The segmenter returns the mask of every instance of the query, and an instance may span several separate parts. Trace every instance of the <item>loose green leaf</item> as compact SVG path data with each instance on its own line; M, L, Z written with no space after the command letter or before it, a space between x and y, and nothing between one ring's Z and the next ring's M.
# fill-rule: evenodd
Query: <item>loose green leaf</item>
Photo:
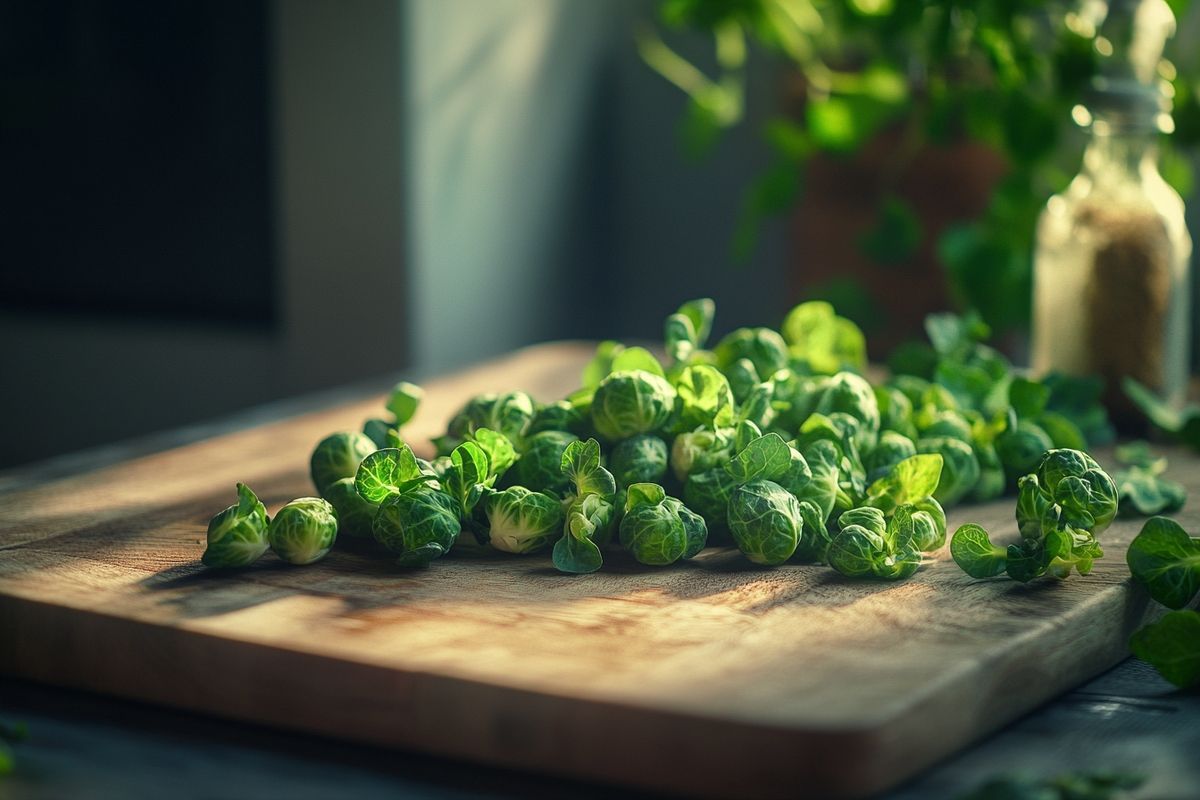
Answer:
M589 439L585 442L573 441L564 449L561 461L561 472L574 485L577 496L582 497L593 494L609 500L616 492L616 483L612 473L600 466L601 452L599 443L594 439Z
M1200 539L1190 537L1178 523L1165 517L1153 517L1147 521L1127 550L1126 560L1134 579L1145 586L1154 599L1169 608L1182 609L1200 592Z
M1200 684L1200 611L1170 611L1158 621L1138 630L1130 640L1130 647L1134 655L1152 665L1171 683L1181 688L1188 688Z
M781 478L788 472L792 462L792 450L777 433L769 433L751 441L725 466L726 472L740 485L756 479L775 480Z
M734 398L728 381L722 373L713 366L702 365L685 368L675 382L676 400L677 430L693 431L699 428L719 429L730 427L734 420Z
M400 493L418 484L435 478L423 473L411 448L405 445L398 448L387 448L373 452L363 459L354 476L356 489L365 501L376 505L381 503L391 495Z
M950 551L953 559L969 576L976 578L989 578L1002 574L1007 569L1007 549L993 545L985 529L978 524L968 523L959 527L952 537Z
M913 503L933 495L940 483L944 464L942 455L935 453L912 455L898 462L887 475L873 483L867 490L866 502L870 505L889 512L899 505Z

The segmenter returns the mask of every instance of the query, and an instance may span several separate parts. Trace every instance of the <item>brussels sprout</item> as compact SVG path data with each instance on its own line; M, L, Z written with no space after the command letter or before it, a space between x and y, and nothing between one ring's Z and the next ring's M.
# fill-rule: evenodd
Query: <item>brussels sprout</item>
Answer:
M743 404L754 388L763 382L753 363L748 358L741 358L724 368L724 373L730 386L736 404Z
M1102 533L1115 517L1118 504L1118 495L1114 482L1095 460L1081 451L1060 448L1048 451L1043 457L1036 472L1039 484L1062 509L1064 517L1074 523L1080 520L1090 520L1089 530L1094 534Z
M742 358L748 359L753 365L755 372L764 379L788 365L788 353L787 346L782 336L774 330L761 328L739 328L726 336L713 348L718 367L725 370Z
M635 483L629 487L623 516L620 526L620 542L640 563L656 566L671 564L680 559L688 548L687 531L675 509L664 504L665 492L661 486L651 483Z
M583 574L597 571L604 562L599 547L598 537L611 536L611 525L616 516L612 503L597 494L587 494L571 502L567 509L563 535L554 546L552 556L554 564L560 571L577 574Z
M465 442L451 451L451 466L447 471L442 482L444 492L456 502L461 517L465 519L470 517L484 490L490 483L489 461L486 452L474 442Z
M668 451L666 443L659 437L647 434L643 434L621 441L611 452L608 465L616 480L618 486L627 487L637 483L652 483L661 479L668 469Z
M343 478L328 487L324 496L334 508L337 514L339 535L357 538L372 538L371 524L379 505L366 501L358 492L354 478Z
M673 443L670 456L670 463L673 473L680 482L684 482L692 471L705 471L720 466L729 460L732 455L732 433L727 429L722 430L703 430L678 434Z
M952 506L965 496L976 484L980 476L980 466L971 445L959 439L948 437L936 437L927 439L920 439L917 443L918 452L922 454L940 454L944 460L939 483L933 495L943 505Z
M576 497L580 498L595 494L609 502L616 492L616 482L612 474L601 466L601 453L599 443L594 439L590 439L585 442L578 441L570 443L564 450L560 465L562 472L574 487Z
M715 302L709 298L700 298L683 303L675 314L668 316L664 326L664 341L666 351L674 361L683 363L693 359L699 350L704 347L710 334L715 310Z
M920 438L927 438L946 437L955 438L968 443L972 442L972 426L963 413L955 410L942 410L923 417L919 426Z
M327 487L334 482L343 478L354 478L361 461L376 450L375 443L367 436L361 433L344 432L332 434L320 441L312 453L310 461L310 471L313 483L319 493L324 494Z
M787 315L782 326L782 334L788 345L791 356L807 364L814 372L831 374L847 367L862 370L866 364L866 343L862 331L850 320L837 316L832 305L823 301L810 301L796 306Z
M668 420L673 410L676 398L675 389L663 378L643 370L614 372L604 379L596 390L591 409L593 424L600 435L615 442L641 433L652 433L662 428Z
M321 498L306 497L293 500L279 510L268 526L267 537L271 549L283 560L296 565L304 565L314 563L326 555L336 539L338 524L336 512L329 502Z
M552 496L538 492L533 492L521 486L514 486L502 492L494 493L487 498L485 505L489 528L490 543L495 549L511 553L530 553L549 547L557 537L561 535L564 514L561 502Z
M520 444L534 418L534 401L527 393L518 391L498 395L490 393L478 395L470 400L452 419L445 434L433 440L439 455L448 455L480 428L487 428L501 433L515 445Z
M800 543L803 527L803 520L798 502L794 496L773 481L760 479L738 487L733 491L728 504L728 526L738 547L752 562L765 565L781 565L793 555Z
M975 443L975 455L980 468L980 475L969 495L970 500L982 502L996 498L1003 494L1006 486L1005 472L995 448L991 443Z
M248 566L258 559L268 547L267 530L270 521L265 508L252 490L244 484L237 483L238 502L215 515L209 522L207 530L207 546L201 560L206 567L218 568Z
M995 442L996 452L1010 482L1015 483L1017 478L1034 471L1044 453L1053 448L1053 442L1041 427L1027 420L1019 420L1015 427L999 435Z
M813 442L801 451L809 468L811 477L807 484L799 485L791 485L787 487L801 502L808 501L819 511L822 520L828 519L834 509L839 491L839 475L842 458L836 445L826 440L819 440Z
M911 439L893 430L885 430L881 432L876 446L869 451L864 458L864 464L867 480L873 482L878 480L884 476L897 464L907 458L916 454L916 445Z
M530 438L536 434L548 431L567 432L577 435L581 432L586 431L590 422L587 415L568 401L564 400L547 405L538 407L525 435ZM525 447L529 446L527 437Z
M689 559L698 554L707 545L708 533L707 526L702 516L690 509L679 500L668 496L664 501L664 505L673 510L679 517L684 526L685 534L687 543L682 558Z
M843 513L839 519L841 529L829 545L827 555L830 566L847 577L901 580L910 576L919 568L921 556L916 544L918 538L925 535L914 522L912 506L902 505L896 508L890 520L885 523L883 512L876 509L854 509Z
M699 365L685 368L674 382L677 394L675 430L692 430L699 428L719 429L731 426L734 419L734 397L727 378L713 366Z
M702 516L709 527L725 524L730 498L738 483L736 479L722 467L703 471L693 471L684 483L683 496L684 503Z
M815 412L829 416L836 412L845 413L857 420L859 424L855 436L855 442L860 451L865 451L874 446L880 429L880 414L875 394L869 383L859 375L849 372L841 372L829 378L815 408Z
M873 387L876 398L876 402L880 412L880 431L892 431L912 440L917 438L916 428L913 422L914 412L912 402L904 393L895 387L885 385Z
M391 552L399 554L397 563L402 566L423 566L448 552L460 534L462 527L459 516L459 507L454 499L443 493L424 486L420 486L403 493L389 496L381 505L373 521L372 529L375 539Z
M562 463L563 455L569 444L580 440L574 434L555 430L538 432L525 440L526 449L517 462L513 470L517 484L536 491L560 495L569 490L570 480L562 471Z
M435 476L423 471L411 449L405 445L398 448L389 448L373 452L363 459L356 472L354 477L357 490L364 500L373 504L379 504L391 495L402 493L413 487L432 480Z

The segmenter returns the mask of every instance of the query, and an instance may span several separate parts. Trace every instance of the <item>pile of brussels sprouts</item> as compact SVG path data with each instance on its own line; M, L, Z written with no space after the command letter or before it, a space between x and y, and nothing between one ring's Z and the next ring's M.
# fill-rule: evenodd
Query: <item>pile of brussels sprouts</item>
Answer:
M360 432L338 432L322 440L311 455L311 475L319 496L292 501L271 518L251 491L239 484L239 502L212 519L203 563L215 567L248 566L269 548L289 562L305 565L323 557L338 536L373 539L403 566L422 566L452 551L490 550L519 555L548 551L563 572L588 573L601 568L606 551L619 546L642 564L662 566L692 557L709 544L733 544L754 564L824 563L846 576L887 580L905 579L946 542L946 507L967 500L987 500L1018 489L1021 544L1000 550L974 525L955 538L954 556L973 575L1008 574L1020 580L1088 567L1100 551L1094 540L1117 510L1114 484L1081 450L1112 438L1096 382L1055 376L1037 382L1016 375L1006 358L982 342L989 333L977 318L935 314L927 322L930 344L905 346L891 359L892 377L874 386L865 378L866 354L862 332L825 302L805 302L789 312L780 329L738 328L708 349L715 304L704 298L685 303L665 321L665 364L646 349L604 341L583 372L580 390L546 405L519 391L475 396L451 419L431 461L417 457L401 433L422 399L419 387L400 383L387 403L389 418L368 420Z

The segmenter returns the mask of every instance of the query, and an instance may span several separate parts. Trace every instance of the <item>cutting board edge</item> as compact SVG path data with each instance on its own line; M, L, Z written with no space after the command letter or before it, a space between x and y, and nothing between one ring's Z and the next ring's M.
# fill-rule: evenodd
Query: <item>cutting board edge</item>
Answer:
M167 628L145 621L59 606L39 600L0 595L0 673L41 683L116 696L163 707L382 747L408 750L528 772L701 797L794 798L800 783L811 797L857 799L891 787L919 772L926 764L909 762L901 772L842 768L838 761L853 753L855 761L888 745L877 729L850 726L798 728L639 706L601 698L570 698L456 676L404 670L180 628ZM330 673L342 701L332 703L328 695L310 708L300 701L309 674ZM28 646L23 630L55 630L66 652ZM408 711L418 722L401 728L383 717L377 698L391 688L387 715ZM166 647L154 653L138 646L138 639L151 629ZM510 747L512 730L541 743L536 749ZM475 727L471 737L438 737L437 728L461 732ZM664 762L659 756L665 746L673 747L677 762ZM142 655L137 669L128 670L130 651ZM89 665L81 674L66 667L81 661ZM495 704L488 714L480 714L479 702ZM289 674L277 669L285 660L292 665ZM178 692L180 683L192 685L187 693ZM540 714L524 713L540 704ZM458 721L443 726L448 714Z

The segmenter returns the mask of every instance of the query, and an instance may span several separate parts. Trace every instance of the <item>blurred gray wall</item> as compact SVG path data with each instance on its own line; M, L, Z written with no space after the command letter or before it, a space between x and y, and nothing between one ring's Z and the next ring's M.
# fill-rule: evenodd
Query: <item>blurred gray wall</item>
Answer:
M727 254L742 191L759 168L762 149L750 124L727 138L705 164L683 158L676 133L686 104L682 94L642 64L633 44L633 22L651 13L655 4L638 0L353 0L333 5L319 0L268 0L275 136L270 166L274 179L276 314L272 327L250 330L209 322L5 310L1 314L0 468L204 419L309 389L406 370L429 375L537 341L560 338L659 337L662 318L684 300L704 293L718 299L718 330L754 322L776 322L785 305L781 276L782 236L770 231L752 262L735 268ZM770 114L773 77L762 65L753 65L751 120ZM710 44L698 37L675 43L702 62Z

